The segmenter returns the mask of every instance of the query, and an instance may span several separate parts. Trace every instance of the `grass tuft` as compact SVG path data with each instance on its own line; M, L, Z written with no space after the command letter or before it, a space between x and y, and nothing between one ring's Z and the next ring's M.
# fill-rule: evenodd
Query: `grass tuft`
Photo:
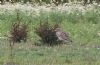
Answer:
M35 33L42 39L43 43L46 43L50 45L58 43L57 39L58 39L56 35L56 32L54 31L55 29L58 25L56 23L53 27L51 26L50 25L50 24L46 22L44 23L40 23L40 25L36 28L35 29Z

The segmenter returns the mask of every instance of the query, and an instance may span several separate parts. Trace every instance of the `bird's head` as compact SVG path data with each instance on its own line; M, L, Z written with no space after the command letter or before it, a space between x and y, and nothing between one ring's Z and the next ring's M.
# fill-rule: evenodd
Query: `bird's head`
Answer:
M61 30L60 28L57 28L53 31L57 32Z

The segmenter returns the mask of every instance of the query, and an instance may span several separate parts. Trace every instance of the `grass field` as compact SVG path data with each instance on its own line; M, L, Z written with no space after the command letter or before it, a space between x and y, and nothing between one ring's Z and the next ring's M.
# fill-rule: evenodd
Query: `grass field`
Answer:
M95 5L89 6L83 6L77 7L73 5L74 6L65 7L59 6L54 8L52 7L47 8L43 6L36 7L32 7L32 9L29 5L29 7L19 5L15 6L7 6L12 8L2 8L6 6L1 5L0 8L1 8L0 11L0 65L2 65L5 63L10 61L10 53L11 51L9 46L10 42L8 40L5 36L10 34L9 33L12 22L16 22L16 8L18 9L19 15L21 19L21 22L25 23L29 23L28 28L28 40L25 44L24 42L20 43L16 43L13 48L13 61L19 64L20 65L99 65L100 63L100 42L100 8L99 8L100 6ZM41 39L34 33L34 27L38 26L38 25L40 21L43 22L47 22L47 21L52 25L56 23L59 23L64 31L69 33L70 36L73 42L69 44L64 44L52 46L47 46L45 45L37 46L33 44L38 43L42 43L37 40ZM30 9L25 9L24 7L28 8ZM78 4L77 6L79 6Z

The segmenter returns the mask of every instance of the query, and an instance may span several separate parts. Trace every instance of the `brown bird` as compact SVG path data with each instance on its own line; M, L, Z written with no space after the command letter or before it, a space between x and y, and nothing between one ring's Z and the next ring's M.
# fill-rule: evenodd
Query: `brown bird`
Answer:
M72 40L70 40L69 35L61 30L60 28L56 28L55 30L57 38L58 36L58 41L61 41L65 43L72 42Z

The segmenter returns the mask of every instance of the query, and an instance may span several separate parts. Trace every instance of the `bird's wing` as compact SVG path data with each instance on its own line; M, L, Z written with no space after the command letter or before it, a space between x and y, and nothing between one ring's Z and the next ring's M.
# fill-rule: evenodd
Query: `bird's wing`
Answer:
M61 36L64 40L67 40L69 36L68 35L67 33L63 32L62 31Z

